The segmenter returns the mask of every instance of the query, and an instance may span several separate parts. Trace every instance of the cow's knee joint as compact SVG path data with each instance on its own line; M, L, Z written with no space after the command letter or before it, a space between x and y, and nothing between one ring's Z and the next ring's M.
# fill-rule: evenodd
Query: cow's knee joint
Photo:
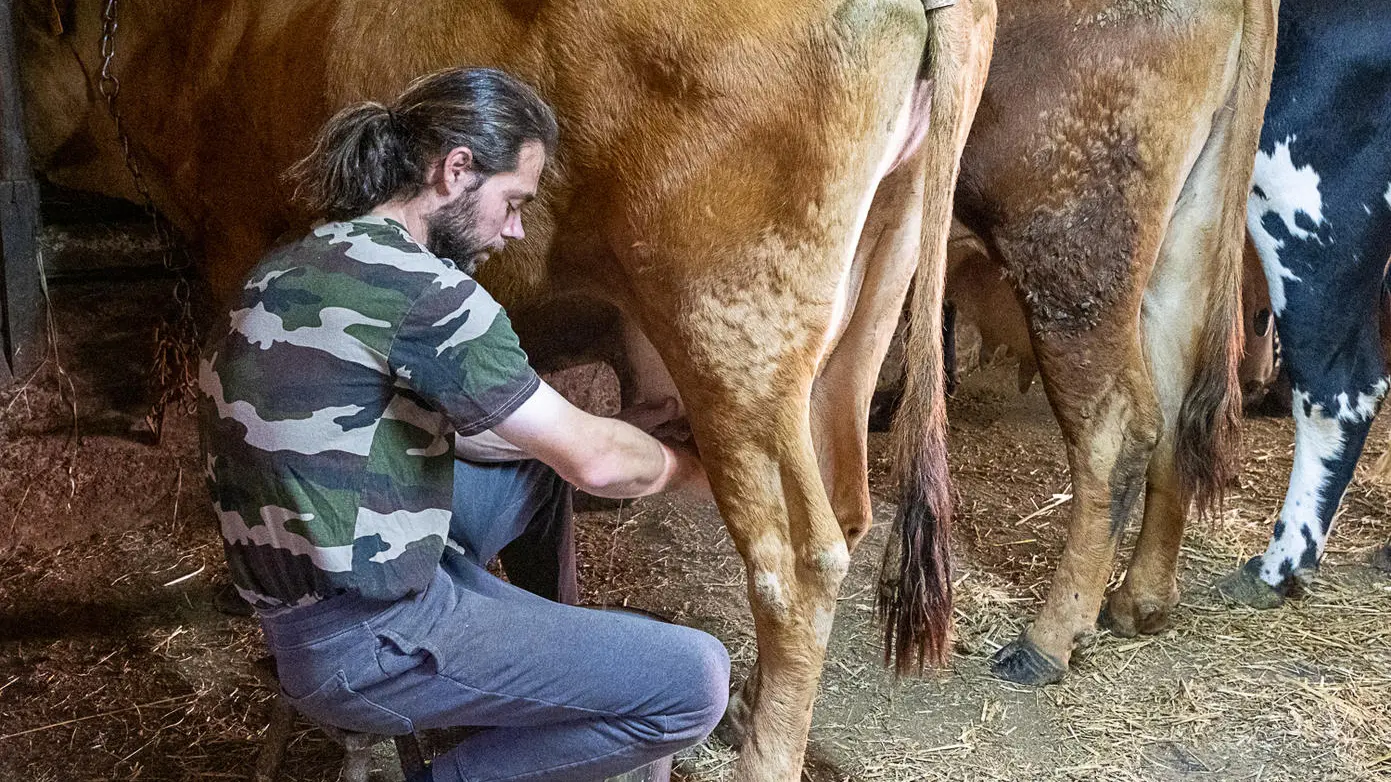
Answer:
M783 586L777 575L770 571L757 572L754 578L753 596L758 606L775 616L780 617L787 615L789 608L788 600Z
M814 553L810 558L810 564L813 571L838 585L848 572L850 561L848 549L844 541L839 541Z

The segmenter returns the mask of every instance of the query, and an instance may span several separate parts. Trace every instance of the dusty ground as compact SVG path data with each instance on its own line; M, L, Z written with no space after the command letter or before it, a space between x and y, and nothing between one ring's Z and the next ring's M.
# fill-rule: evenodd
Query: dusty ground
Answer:
M1189 530L1181 577L1184 598L1171 631L1133 641L1100 634L1077 652L1067 681L1038 691L1003 683L988 675L988 655L1015 636L1038 606L1063 541L1067 479L1054 423L1040 392L1016 395L1010 370L976 374L951 405L953 470L960 495L957 650L949 671L899 682L882 670L870 592L885 526L870 533L845 584L811 736L808 773L814 780L977 780L1094 779L1226 780L1391 779L1391 581L1363 564L1372 547L1391 538L1391 493L1359 481L1348 494L1323 575L1312 594L1271 613L1227 609L1211 595L1210 584L1263 546L1290 468L1291 421L1251 420L1244 477L1231 493L1225 517ZM52 361L26 385L0 393L0 781L246 779L267 717L269 693L254 678L249 663L262 654L254 622L213 612L209 595L224 580L220 548L196 466L196 435L187 416L175 415L160 445L142 431L148 330L163 304L168 282L87 282L54 286L54 319L64 376ZM727 644L740 676L754 658L741 566L713 508L658 498L580 515L583 585L591 601L641 606L714 633ZM339 757L333 745L306 728L292 745L284 780L332 780ZM692 782L727 779L734 754L716 745L683 754L679 771ZM876 491L886 490L885 442L875 436L872 473ZM1387 447L1388 426L1381 423L1368 448L1367 464ZM130 237L119 237L112 252L130 251ZM878 518L887 522L893 508L881 500Z

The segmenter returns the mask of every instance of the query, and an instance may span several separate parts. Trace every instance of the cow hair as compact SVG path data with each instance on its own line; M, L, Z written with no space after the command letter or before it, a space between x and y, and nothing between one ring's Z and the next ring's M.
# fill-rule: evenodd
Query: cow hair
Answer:
M951 220L952 198L929 197L925 206L920 260L914 281L908 320L903 394L893 422L898 508L881 563L876 611L883 627L884 659L899 675L945 662L949 646L953 594L950 543L953 503L947 463L942 311L944 292L947 242ZM921 77L932 85L930 126L945 131L928 135L921 151L928 193L951 194L958 172L961 147L974 109L971 90L979 97L980 84L972 84L968 74L970 55L962 46L969 37L967 11L929 13L929 34Z
M1200 519L1221 509L1226 488L1237 475L1241 445L1241 396L1238 370L1243 348L1244 334L1240 298L1246 202L1244 191L1251 177L1251 164L1244 165L1244 177L1233 177L1231 186L1243 189L1240 197L1232 197L1220 223L1222 263L1220 277L1209 293L1210 304L1200 340L1200 361L1178 414L1175 457L1181 492L1195 504ZM1256 43L1272 33L1260 20L1270 12L1263 0L1247 0L1238 76L1228 103L1232 110L1220 113L1228 133L1259 134L1261 113L1266 101L1273 53ZM1248 144L1234 144L1237 149L1257 146L1253 137ZM1267 85L1265 91L1254 87L1259 84Z

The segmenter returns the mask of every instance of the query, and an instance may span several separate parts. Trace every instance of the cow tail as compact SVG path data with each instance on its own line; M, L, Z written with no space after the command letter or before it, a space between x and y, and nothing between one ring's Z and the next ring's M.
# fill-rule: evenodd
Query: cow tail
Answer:
M1275 0L1246 0L1236 78L1227 106L1214 123L1213 136L1224 138L1229 154L1227 188L1219 208L1223 209L1218 262L1222 264L1217 285L1211 290L1194 379L1181 406L1176 429L1176 464L1182 492L1195 503L1200 518L1221 507L1227 485L1234 479L1239 465L1241 400L1238 371L1243 339L1240 298L1246 203L1273 66L1276 17Z
M950 546L952 495L946 459L946 425L941 321L948 235L961 150L981 94L993 36L995 13L993 0L959 0L955 6L928 12L928 36L922 76L933 85L929 132L919 153L925 174L925 205L921 251L909 310L903 395L893 423L898 493L898 509L881 564L877 611L884 627L885 661L901 673L946 660L952 609Z

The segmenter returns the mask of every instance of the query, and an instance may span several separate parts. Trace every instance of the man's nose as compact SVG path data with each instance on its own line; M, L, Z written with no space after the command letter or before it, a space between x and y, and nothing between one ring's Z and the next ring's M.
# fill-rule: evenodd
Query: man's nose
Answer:
M504 224L504 228L502 234L504 238L511 240L519 240L524 238L525 234L520 215L516 214L511 214Z

